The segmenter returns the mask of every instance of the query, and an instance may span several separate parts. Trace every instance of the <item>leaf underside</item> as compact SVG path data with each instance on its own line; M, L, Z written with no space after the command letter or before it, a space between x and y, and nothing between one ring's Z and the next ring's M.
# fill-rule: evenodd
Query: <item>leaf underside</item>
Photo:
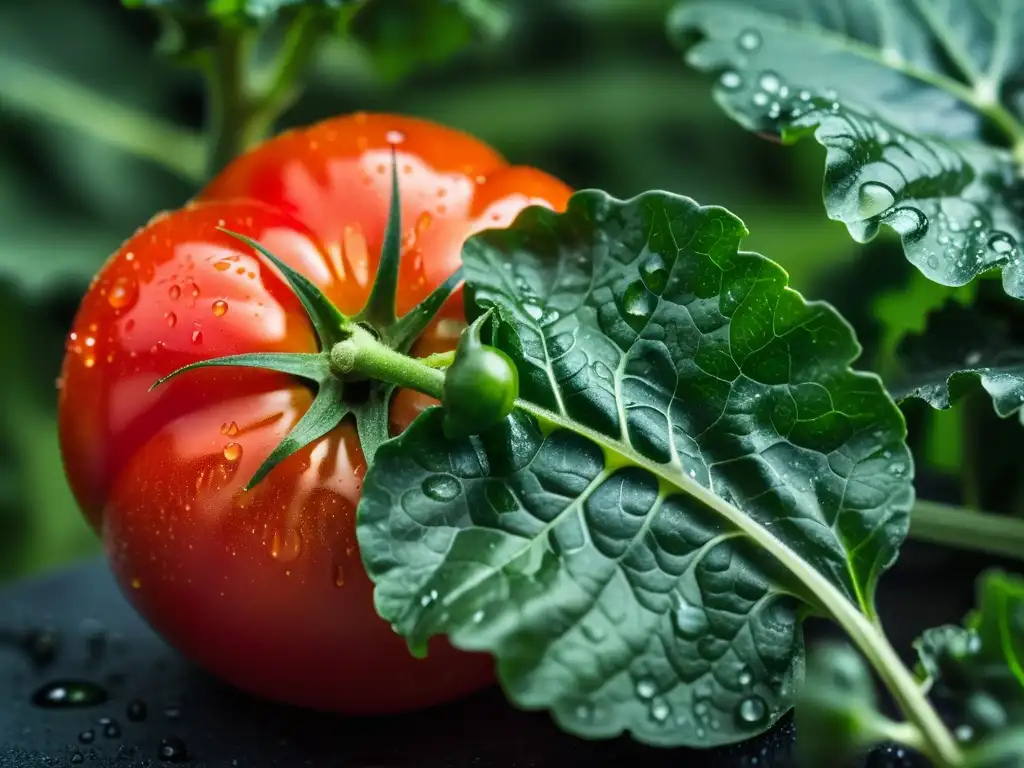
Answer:
M826 149L824 200L829 217L844 222L854 239L866 243L885 225L899 233L908 260L930 279L948 286L964 285L983 272L1000 268L1006 293L1024 299L1024 278L1020 243L1024 226L1024 189L1018 168L989 117L998 108L1005 121L1002 130L1024 132L1005 104L1018 103L1024 78L1024 5L1017 0L834 0L825 4L794 0L701 0L680 4L670 19L670 31L680 45L689 45L695 32L704 37L687 51L687 62L701 70L721 73L713 95L729 115L747 129L781 136L788 142L810 134Z
M932 681L932 690L956 709L957 721L969 725L973 739L985 737L1009 724L1024 725L1024 578L998 571L990 571L979 577L977 607L964 621L964 626L946 625L927 630L914 644L918 654L920 675Z
M929 315L925 329L920 333L906 337L899 347L899 357L904 374L889 388L898 401L914 398L922 399L936 409L947 409L980 387L991 397L996 413L1003 418L1022 413L1024 402L1024 339L1020 338L1021 315L1006 310L1004 303L980 302L968 308L956 301L951 301Z
M550 709L565 729L591 738L628 732L653 744L708 746L739 741L768 728L790 707L804 667L799 622L808 601L798 581L759 545L772 536L795 552L803 570L816 569L853 602L870 611L877 578L893 561L907 528L912 469L901 416L876 377L848 369L860 350L847 324L827 305L806 302L789 288L782 268L760 255L737 251L746 229L730 212L660 192L622 202L590 190L574 195L565 215L531 207L507 230L485 232L466 243L463 256L472 315L495 305L502 319L492 341L516 361L524 404L507 421L477 438L445 439L440 409L427 411L401 436L381 447L364 484L357 531L365 565L376 586L376 609L420 650L431 634L446 633L457 647L495 653L505 690L520 707ZM696 488L711 489L744 524L748 532L692 495Z

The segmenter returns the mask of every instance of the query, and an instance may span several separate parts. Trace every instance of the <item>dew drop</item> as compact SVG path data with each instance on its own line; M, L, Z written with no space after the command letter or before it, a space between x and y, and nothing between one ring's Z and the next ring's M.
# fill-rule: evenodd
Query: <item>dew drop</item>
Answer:
M664 723L672 712L668 704L664 701L659 699L652 702L649 712L651 719L658 723Z
M538 305L533 303L526 303L523 308L531 318L538 321L542 319L544 313L542 308Z
M187 746L183 740L174 736L168 736L161 741L157 751L157 756L161 761L179 763L188 762L189 756Z
M231 266L231 262L226 259L222 259L214 264L215 270L223 272L228 270Z
M462 489L461 484L458 479L450 475L444 474L433 475L424 480L421 487L424 494L436 501L441 502L447 502L452 500L459 496Z
M235 420L230 422L226 422L221 425L220 431L222 435L229 436L236 436L239 432L239 428Z
M90 744L94 742L96 737L95 731L92 729L88 729L79 733L77 738L80 743L85 744Z
M771 71L766 71L759 76L759 85L766 93L773 94L778 93L782 84L778 75Z
M651 699L657 693L657 689L653 681L646 679L636 682L636 695L642 699Z
M171 300L175 301L179 299L181 295L181 288L177 284L171 285L168 290L168 295Z
M192 343L197 345L202 344L203 340L203 335L202 331L198 329L194 329L191 335L191 339Z
M335 577L334 582L336 587L343 587L345 583L345 574L343 565L337 565L335 569Z
M226 314L228 310L228 303L222 300L218 300L212 303L212 311L215 316L220 317Z
M735 713L737 722L740 726L747 727L751 727L759 725L764 722L768 714L768 709L764 700L758 696L750 696L742 700L737 707Z
M397 145L403 143L405 140L405 135L402 131L396 130L388 130L385 136L387 142L392 145Z
M708 626L708 619L703 609L691 604L676 593L676 604L673 609L673 627L676 633L683 638L690 639L701 636L706 630Z
M105 738L112 739L120 738L122 734L122 730L120 724L114 720L109 720L103 724L103 731Z
M987 247L994 252L1001 255L1011 253L1014 249L1014 242L1009 234L1002 232L996 232L988 239Z
M738 681L740 685L745 688L750 686L753 681L753 676L750 670L745 668L738 674Z
M737 39L737 45L740 50L750 53L758 50L762 43L762 36L757 30L750 29L742 32Z
M140 722L145 721L148 715L148 707L146 703L138 698L128 703L126 707L126 716L129 721L134 722Z
M755 106L761 107L765 107L769 104L769 99L768 95L763 92L759 91L752 96L752 101Z
M296 528L288 528L283 531L275 531L271 544L271 556L276 559L283 562L289 562L298 558L301 553L303 542L301 534Z
M71 753L70 762L73 764L80 764L84 762L84 757L81 752L76 750Z
M138 295L138 286L134 279L126 277L118 277L113 284L108 292L107 299L110 306L115 310L124 310L131 307L137 299Z
M631 319L637 321L638 325L646 324L654 310L654 298L641 281L635 281L626 287L622 299L622 309L627 317L627 322Z
M733 91L740 89L742 87L743 83L741 76L736 71L728 70L721 74L719 81L722 88Z
M241 445L235 442L230 442L223 447L223 455L225 459L232 462L237 462L241 457L243 452Z
M662 259L659 255L655 254L644 261L640 268L640 272L644 282L648 289L653 292L659 294L663 292L668 282L668 271Z
M892 190L884 184L877 182L866 182L858 189L858 213L865 218L870 218L878 215L891 208L895 201L895 196Z
M99 685L86 681L60 680L44 684L33 693L31 700L34 705L43 708L55 709L62 708L80 708L97 706L107 701L108 695L107 691Z
M172 328L176 325L177 321L177 315L173 312L169 312L165 314L165 319L168 327Z

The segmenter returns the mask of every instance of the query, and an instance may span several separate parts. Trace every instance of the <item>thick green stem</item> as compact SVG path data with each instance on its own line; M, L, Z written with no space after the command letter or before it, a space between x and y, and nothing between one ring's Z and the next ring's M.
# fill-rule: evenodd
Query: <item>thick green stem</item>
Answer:
M306 11L295 20L272 66L265 84L257 85L251 75L253 49L256 41L256 31L249 29L225 28L218 43L211 53L205 72L210 113L210 145L207 164L207 173L212 176L234 158L268 136L281 113L290 106L299 92L299 78L314 52L322 31L322 25L314 13Z
M919 500L912 511L910 533L912 538L962 549L981 551L989 554L1024 560L1024 520L1014 517L976 511L934 502Z
M389 348L380 342L370 333L358 325L352 325L350 336L333 347L330 353L330 366L333 373L341 378L349 378L355 375L384 381L403 387L410 388L439 399L441 395L445 376L444 372L430 367L417 360Z
M175 174L190 181L200 181L203 174L203 139L197 133L168 123L55 74L18 60L3 57L0 61L0 68L5 74L0 80L0 108L19 112L73 128L130 154L153 161Z

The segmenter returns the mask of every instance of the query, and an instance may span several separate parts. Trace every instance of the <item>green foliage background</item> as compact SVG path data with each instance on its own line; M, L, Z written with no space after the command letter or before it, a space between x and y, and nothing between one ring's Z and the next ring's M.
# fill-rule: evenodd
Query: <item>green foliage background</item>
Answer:
M513 161L543 167L578 188L597 187L623 198L658 187L729 208L743 219L753 234L746 245L781 263L808 297L831 299L857 326L871 367L882 368L893 344L871 317L871 302L855 290L859 281L882 282L899 296L915 277L892 241L857 246L839 223L828 220L821 209L821 150L809 143L787 149L744 132L714 105L708 78L686 67L664 31L671 0L514 0L509 31L498 44L470 47L454 57L396 79L397 66L369 56L349 41L333 39L319 51L305 95L286 116L281 128L356 110L394 111L424 116L464 129L495 145ZM56 437L55 386L66 332L86 282L121 241L159 209L178 207L195 189L149 160L113 148L102 136L116 131L148 142L152 124L134 119L136 112L197 129L203 124L200 76L152 53L160 31L150 15L88 0L37 0L0 5L0 388L0 580L23 576L98 552L99 543L81 519L64 479ZM914 302L889 302L883 306L889 329L914 325ZM930 453L942 466L956 464L955 443L934 430L932 441L947 454ZM943 429L947 416L928 416Z

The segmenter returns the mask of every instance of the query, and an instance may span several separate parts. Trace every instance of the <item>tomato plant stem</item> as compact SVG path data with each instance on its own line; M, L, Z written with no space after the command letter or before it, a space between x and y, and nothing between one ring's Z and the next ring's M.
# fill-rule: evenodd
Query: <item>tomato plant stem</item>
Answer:
M912 512L910 534L916 539L963 549L969 549L1020 560L1024 559L1024 520L1013 517L977 511L919 499Z
M59 125L68 126L127 153L153 161L178 176L190 181L200 181L203 175L203 139L198 134L139 111L81 85L24 62L3 57L0 61L0 68L6 75L0 79L0 107L45 119Z
M341 377L349 377L356 374L412 389L440 399L445 376L444 372L428 366L418 360L389 348L360 326L352 324L348 338L336 344L330 352L330 366L333 373Z

